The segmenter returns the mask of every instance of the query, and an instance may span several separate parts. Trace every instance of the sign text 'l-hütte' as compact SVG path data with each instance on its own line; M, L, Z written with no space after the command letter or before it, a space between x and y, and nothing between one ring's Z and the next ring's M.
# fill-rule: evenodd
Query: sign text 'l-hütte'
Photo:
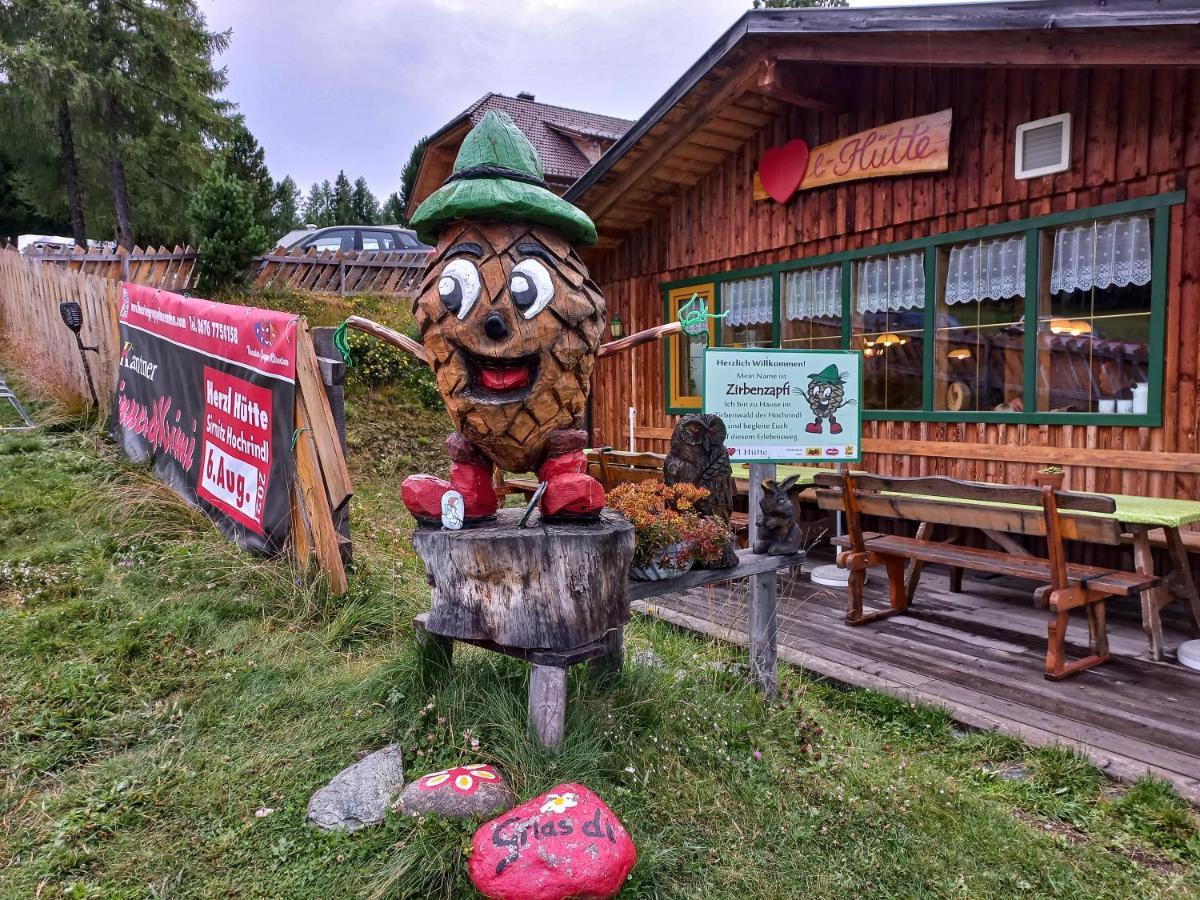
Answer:
M891 123L824 144L810 150L803 140L795 139L780 147L772 147L764 153L755 177L754 196L757 201L772 198L781 203L787 202L796 191L847 181L947 170L949 163L949 145L952 110L946 109L932 114Z

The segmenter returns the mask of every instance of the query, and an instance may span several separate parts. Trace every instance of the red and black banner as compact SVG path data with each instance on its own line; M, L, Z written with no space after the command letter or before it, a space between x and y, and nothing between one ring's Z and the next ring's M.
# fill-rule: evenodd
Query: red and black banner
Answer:
M243 548L266 553L279 552L288 537L290 521L297 317L284 313L194 299L142 285L123 283L119 315L121 359L110 433L131 460L149 462L157 476L189 502L199 507Z

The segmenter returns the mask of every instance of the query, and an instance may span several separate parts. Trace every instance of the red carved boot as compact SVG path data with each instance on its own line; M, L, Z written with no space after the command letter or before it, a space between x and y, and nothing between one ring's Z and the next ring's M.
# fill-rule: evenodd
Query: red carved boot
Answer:
M450 481L423 474L409 476L402 482L402 500L410 513L423 525L440 525L442 512L441 507L442 496L450 489L458 491L464 498L466 524L493 517L498 509L498 501L492 481L493 469L492 463L458 433L454 433L445 442L452 461Z
M587 459L581 448L587 439L584 431L560 431L552 434L547 445L549 456L538 471L540 480L548 483L539 505L544 516L597 517L605 504L605 492L601 484L587 473Z

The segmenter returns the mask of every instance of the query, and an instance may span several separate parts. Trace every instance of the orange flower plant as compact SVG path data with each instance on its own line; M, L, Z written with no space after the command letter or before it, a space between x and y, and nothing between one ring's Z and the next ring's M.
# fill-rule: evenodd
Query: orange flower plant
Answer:
M693 560L703 563L714 562L719 559L729 534L728 528L717 519L701 516L694 505L708 495L708 490L689 484L667 485L659 481L647 480L640 482L620 485L610 492L607 499L608 506L620 512L635 527L635 544L634 565L644 565L654 562L671 546L679 545L668 564L682 566Z

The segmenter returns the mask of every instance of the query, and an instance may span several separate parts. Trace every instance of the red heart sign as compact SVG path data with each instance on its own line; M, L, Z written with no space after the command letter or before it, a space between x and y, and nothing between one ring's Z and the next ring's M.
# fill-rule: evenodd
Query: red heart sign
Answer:
M785 203L800 185L805 175L809 156L809 147L803 139L793 139L783 146L770 148L763 154L759 167L759 176L764 189L776 202Z

